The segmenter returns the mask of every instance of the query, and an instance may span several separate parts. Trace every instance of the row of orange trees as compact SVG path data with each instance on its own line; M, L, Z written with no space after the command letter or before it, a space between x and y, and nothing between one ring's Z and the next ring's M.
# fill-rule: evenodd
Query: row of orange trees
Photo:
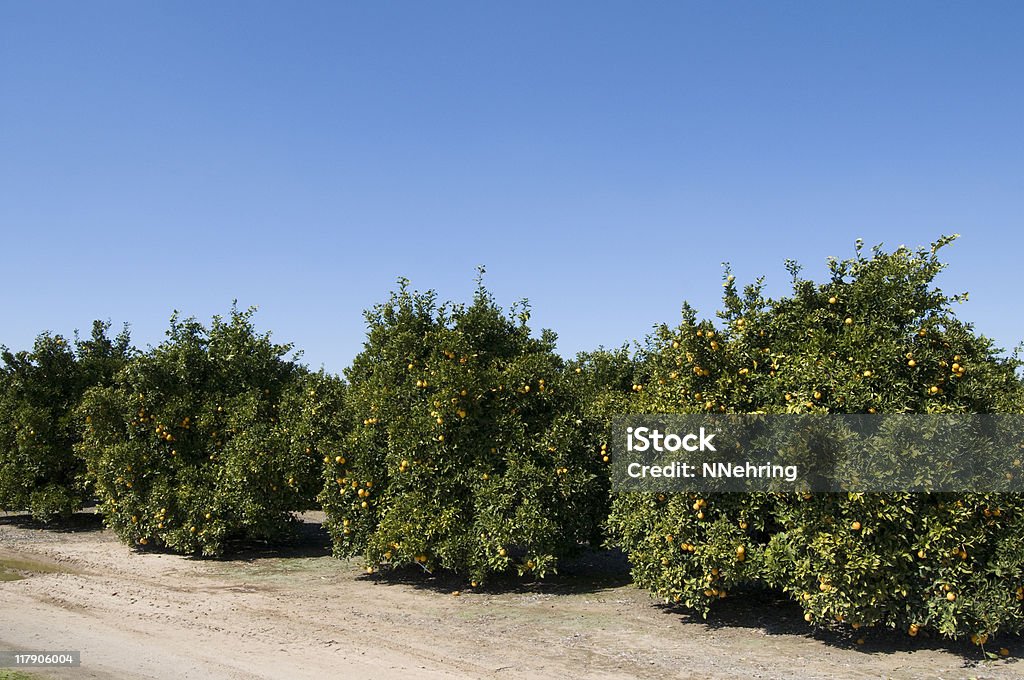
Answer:
M285 346L256 331L250 309L204 324L174 317L165 341L143 353L130 348L126 332L109 341L105 324L96 324L91 340L70 342L44 333L29 352L5 353L0 394L0 506L46 517L68 513L95 499L109 525L128 543L207 555L221 554L236 539L278 540L288 535L296 512L321 507L338 556L363 555L370 570L409 565L460 572L475 584L503 571L542 577L580 547L608 542L629 553L635 582L660 597L702 611L754 584L790 593L812 622L974 636L979 643L998 632L1024 629L1024 502L1018 496L967 494L611 494L609 484L608 420L616 413L1021 413L1024 395L1016 361L1005 357L951 311L956 300L934 287L945 237L926 250L858 251L849 260L831 260L828 281L812 283L792 264L793 292L776 300L765 297L760 280L741 290L727 271L722 309L714 322L684 306L681 324L657 327L636 352L599 350L566 361L556 353L554 333L532 334L526 304L504 313L481 283L469 304L439 303L434 294L411 291L404 280L388 300L366 312L367 340L343 378L306 370Z

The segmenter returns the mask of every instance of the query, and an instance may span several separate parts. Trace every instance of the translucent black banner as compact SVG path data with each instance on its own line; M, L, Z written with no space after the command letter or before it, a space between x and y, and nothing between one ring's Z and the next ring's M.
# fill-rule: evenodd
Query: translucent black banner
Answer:
M611 442L613 490L620 491L783 492L1024 492L1024 414L826 415L820 414L754 415L657 414L620 416L613 419Z

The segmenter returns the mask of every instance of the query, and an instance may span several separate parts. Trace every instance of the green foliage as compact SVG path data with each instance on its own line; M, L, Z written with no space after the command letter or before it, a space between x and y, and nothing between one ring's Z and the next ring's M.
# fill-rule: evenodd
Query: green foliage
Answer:
M337 555L364 554L371 568L412 564L464 572L479 582L489 574L511 570L540 577L555 570L559 558L596 539L607 508L607 475L601 458L598 421L585 413L577 378L554 351L554 334L531 337L526 308L507 318L482 286L470 306L437 305L434 294L409 292L405 281L389 301L367 312L368 334L365 346L348 372L348 405L353 421L349 433L323 441L325 486L320 498Z
M88 502L91 497L85 474L84 461L73 451L80 432L72 414L88 386L109 384L114 374L131 354L127 329L112 340L106 336L110 325L96 320L89 340L76 339L74 346L61 336L44 333L37 337L32 350L13 353L3 347L2 356L4 365L0 374L0 507L10 510L29 510L36 519L47 520L68 516Z
M929 627L949 637L1021 629L1022 561L1020 499L1011 496L918 494L774 495L753 493L699 497L693 494L623 494L615 499L608 526L614 541L630 553L636 582L660 596L706 612L713 601L739 584L766 583L787 591L804 607L809 621L843 621L860 626L881 625L916 633ZM686 305L679 327L660 326L649 339L630 411L643 413L1021 413L1024 392L1015 360L1002 359L990 341L956 318L951 308L962 296L947 296L933 284L943 267L936 253L953 239L943 237L928 250L864 253L859 242L854 259L829 261L831 279L821 285L800 278L798 265L787 263L793 278L792 294L777 301L765 298L761 279L740 292L727 270L720 324L701 319Z
M313 440L322 435L327 412L341 387L324 375L307 375L299 365L285 358L292 346L272 343L270 336L257 334L250 319L255 309L241 312L233 308L229 320L215 317L209 330L194 319L172 318L166 341L128 363L111 386L89 390L79 411L87 426L81 447L102 504L105 521L129 544L165 546L180 553L221 554L230 538L275 540L288 535L293 512L310 508L319 486L319 455L313 448Z
M581 352L569 363L567 373L573 382L573 390L582 395L586 403L587 412L604 421L608 421L612 416L626 412L630 406L630 396L637 382L638 361L629 353L628 345L612 350L602 348L589 352Z
M1024 502L1016 495L978 494L846 494L787 499L776 506L776 517L782 529L773 536L766 551L768 579L794 596L814 620L838 620L865 626L879 625L911 632L933 629L946 636L974 635L983 638L1002 631L1019 631L1024 621L1024 552L1020 548L1024 530Z

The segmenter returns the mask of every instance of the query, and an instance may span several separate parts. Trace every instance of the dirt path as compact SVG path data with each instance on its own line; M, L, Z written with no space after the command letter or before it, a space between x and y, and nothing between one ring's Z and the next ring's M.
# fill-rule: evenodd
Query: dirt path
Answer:
M0 516L0 567L20 580L0 580L0 650L82 650L82 667L41 672L46 678L261 678L318 679L331 677L388 679L549 678L1018 678L1024 676L1024 661L978 662L979 654L960 645L876 633L862 647L835 635L810 636L797 609L762 596L727 605L705 622L657 605L644 593L629 585L620 565L607 557L576 565L574 577L540 585L511 585L488 592L452 591L466 586L452 579L432 579L412 573L391 579L365 576L358 563L329 558L322 534L311 523L305 543L286 554L246 553L230 561L195 560L164 554L133 552L85 517L76 531L40 530L16 516ZM1016 653L1024 651L1018 638L1005 643Z

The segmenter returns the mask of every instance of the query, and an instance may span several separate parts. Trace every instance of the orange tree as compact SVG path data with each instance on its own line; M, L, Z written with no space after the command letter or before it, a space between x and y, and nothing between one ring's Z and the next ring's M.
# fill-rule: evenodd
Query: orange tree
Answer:
M92 497L86 479L84 461L72 450L80 434L72 415L86 387L107 384L131 353L127 328L113 340L107 337L108 323L95 321L90 339L78 339L72 344L59 335L44 333L38 336L31 351L11 352L3 347L2 356L4 365L0 373L0 507L11 510L29 510L36 519L48 520L67 515L81 508Z
M526 308L507 318L481 284L471 305L438 305L433 293L412 293L403 280L400 289L367 313L368 334L365 346L347 373L349 385L347 404L352 420L350 433L322 440L325 485L320 497L337 555L365 554L369 569L417 564L428 570L440 568L465 573L477 583L493 573L511 571L538 577L554 571L559 558L598 538L600 523L607 513L607 477L599 450L598 421L584 413L575 384L554 349L555 335L547 330L539 338L531 336Z
M278 540L288 534L293 512L310 508L319 486L319 454L312 448L336 402L337 384L324 375L307 375L300 365L286 358L292 346L272 343L269 334L257 334L251 320L253 309L242 312L233 308L229 318L214 317L209 330L194 319L179 320L175 314L164 342L125 365L112 386L88 391L79 410L86 430L80 447L94 481L106 522L129 544L164 546L181 553L220 554L232 538Z
M770 584L790 594L803 607L807 621L896 628L914 635L929 628L951 637L970 635L981 644L994 632L1021 629L1024 594L1024 501L1012 494L670 494L626 493L617 495L608 525L612 536L631 556L635 582L664 598L707 612L712 602L747 584ZM855 258L829 261L830 279L821 285L801 278L799 267L791 262L792 294L777 300L765 299L761 280L740 291L728 271L719 323L699 319L686 306L678 328L661 327L650 337L642 360L645 372L630 408L636 412L733 413L1022 413L1022 387L1015 360L1002 359L990 341L956 318L950 306L962 298L947 296L932 283L943 267L936 254L953 238L942 238L928 250L863 251L859 242Z

